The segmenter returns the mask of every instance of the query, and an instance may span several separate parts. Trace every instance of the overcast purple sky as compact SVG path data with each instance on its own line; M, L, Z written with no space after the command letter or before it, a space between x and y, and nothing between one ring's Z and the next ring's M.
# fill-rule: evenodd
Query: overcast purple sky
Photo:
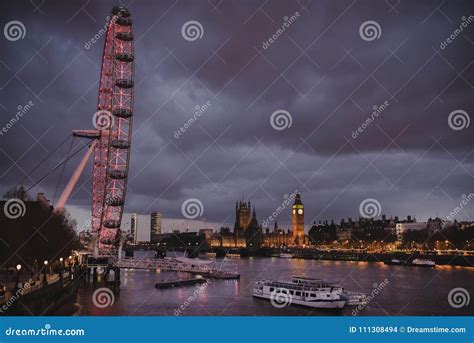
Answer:
M260 222L298 188L306 209L305 222L359 217L359 203L368 198L378 199L383 214L398 216L414 215L421 220L437 215L446 217L462 200L462 195L473 192L473 124L455 131L447 120L451 112L462 109L456 115L468 120L473 113L474 45L474 1L401 1L396 5L383 1L204 1L132 1L128 5L134 21L136 72L134 129L126 212L136 211L145 215L157 210L178 227L184 219L180 207L187 198L198 198L205 208L202 217L216 225L233 225L235 204L240 199L249 200L255 205ZM16 108L32 101L34 106L0 136L0 191L4 192L13 186L75 128L91 129L97 101L97 87L103 42L89 43L103 27L114 1L63 1L51 0L37 5L29 1L2 1L0 5L2 28L13 20L21 21L26 30L24 38L14 41L6 39L5 33L0 40L0 126L4 127L15 116ZM82 226L90 209L91 169L89 165L67 207ZM61 169L31 192L43 191L55 201L79 160L78 156L69 162L60 180ZM56 152L50 162L31 173L25 182L28 187L67 154L69 145ZM201 39L185 40L182 34L182 25L191 20L199 22L203 29ZM291 117L291 126L277 131L271 124L272 112L285 110ZM208 109L177 138L175 133L194 115L195 107L209 103ZM360 34L360 27L367 21L377 22L375 39ZM361 132L353 134L371 115L374 105L387 107ZM463 221L474 217L473 204L469 204L456 218ZM285 229L290 223L290 212L286 211L276 219ZM277 32L291 15L292 20L283 33ZM266 41L275 34L273 44ZM453 34L454 40L443 44Z

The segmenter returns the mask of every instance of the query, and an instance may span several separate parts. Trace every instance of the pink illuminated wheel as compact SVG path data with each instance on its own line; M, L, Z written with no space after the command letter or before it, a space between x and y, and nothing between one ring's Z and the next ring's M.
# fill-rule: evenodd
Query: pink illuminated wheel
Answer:
M125 7L117 6L113 8L107 24L101 69L97 110L98 117L95 121L108 120L109 124L99 128L101 133L94 150L93 167L92 216L92 231L98 233L98 246L100 254L108 254L113 252L119 243L121 223L126 193L131 145L133 108L134 68L134 52L131 14ZM104 115L109 118L99 118Z

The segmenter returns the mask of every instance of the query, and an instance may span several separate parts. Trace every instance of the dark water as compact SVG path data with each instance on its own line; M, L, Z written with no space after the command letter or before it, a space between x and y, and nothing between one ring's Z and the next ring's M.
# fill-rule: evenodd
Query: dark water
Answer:
M295 275L303 275L334 281L340 281L347 290L361 291L370 294L374 289L374 284L379 284L387 278L387 284L358 315L474 315L474 268L448 267L424 268L389 266L379 263L324 261L293 259L265 258L244 258L237 260L227 260L217 259L215 263L224 265L226 269L238 271L241 275L241 280L211 280L210 284L201 288L201 293L196 292L194 286L170 289L158 290L153 287L157 281L188 277L182 273L139 270L123 270L121 277L121 293L114 298L114 304L105 308L97 308L91 299L95 287L91 285L80 290L78 301L80 306L79 315L146 315L173 316L179 307L186 304L180 315L208 315L212 316L231 315L352 315L353 307L347 307L341 311L311 309L299 307L274 308L268 300L252 298L252 288L254 280L267 279L276 279L283 280ZM471 299L469 306L458 309L451 307L448 301L448 293L455 287L462 287L469 291ZM197 295L193 300L193 293Z

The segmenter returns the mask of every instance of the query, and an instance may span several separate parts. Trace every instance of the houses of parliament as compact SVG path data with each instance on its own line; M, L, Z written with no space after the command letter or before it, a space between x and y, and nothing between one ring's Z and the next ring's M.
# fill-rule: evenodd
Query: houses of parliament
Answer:
M272 231L268 228L264 228L258 223L255 206L252 206L250 201L240 201L235 204L235 221L232 233L229 229L223 228L219 236L219 245L223 247L245 247L250 249L265 246L299 246L303 245L307 242L308 238L304 233L304 206L302 202L300 193L296 192L296 196L292 208L292 230L284 230L279 228L276 220Z

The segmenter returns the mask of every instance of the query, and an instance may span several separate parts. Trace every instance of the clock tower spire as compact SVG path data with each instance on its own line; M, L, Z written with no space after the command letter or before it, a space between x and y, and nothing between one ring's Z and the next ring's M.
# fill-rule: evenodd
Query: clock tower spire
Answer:
M300 193L296 190L296 195L294 203L292 208L292 212L293 240L296 245L301 245L304 241L304 206L302 202Z

